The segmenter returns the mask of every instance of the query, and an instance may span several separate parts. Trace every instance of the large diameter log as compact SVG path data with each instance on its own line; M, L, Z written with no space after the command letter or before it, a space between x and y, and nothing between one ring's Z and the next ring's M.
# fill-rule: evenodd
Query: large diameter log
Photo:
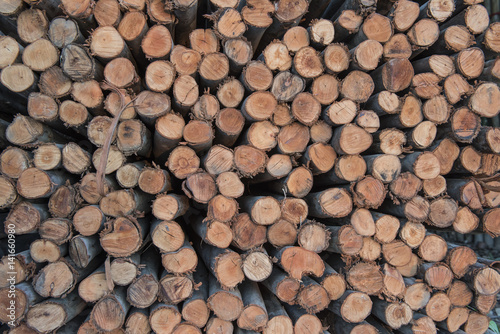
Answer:
M39 302L44 298L37 294L29 283L24 282L17 285L11 284L11 286L0 289L0 303L3 308L0 314L1 321L12 326L19 323L24 317L29 307Z

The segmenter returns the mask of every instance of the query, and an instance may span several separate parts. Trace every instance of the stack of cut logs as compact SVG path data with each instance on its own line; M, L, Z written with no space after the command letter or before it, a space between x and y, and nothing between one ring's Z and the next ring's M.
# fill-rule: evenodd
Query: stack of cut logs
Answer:
M240 333L437 333L486 333L500 288L500 264L478 256L472 248L445 241L439 231L500 236L500 57L500 23L492 23L480 0L276 0L89 0L0 0L0 222L0 319L8 333Z

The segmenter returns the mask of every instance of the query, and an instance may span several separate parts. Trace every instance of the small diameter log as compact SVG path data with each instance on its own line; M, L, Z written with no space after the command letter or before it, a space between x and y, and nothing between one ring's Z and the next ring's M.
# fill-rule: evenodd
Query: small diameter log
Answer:
M219 112L216 116L215 123L216 128L215 135L215 143L223 145L227 147L232 147L238 138L240 134L243 129L245 123L245 119L240 111L233 108L225 108Z
M155 199L152 204L152 212L154 216L158 219L163 220L173 220L185 214L189 206L188 203L188 199L186 196L174 194L162 194Z
M194 199L196 202L206 204L217 194L217 190L215 182L213 178L209 174L204 172L189 175L183 183L182 186L183 190L187 197Z
M370 71L376 69L384 51L384 47L379 42L370 39L362 42L350 51L352 57L352 61L351 66L352 70Z
M488 296L481 295L477 295L473 302L473 306L482 314L486 315L490 313L496 305L496 299L494 295Z
M244 38L232 38L225 41L223 45L224 51L229 60L230 68L230 74L232 75L239 76L246 65L251 61L253 53L252 47L249 41Z
M281 179L273 182L269 184L269 188L276 193L281 193L288 194L296 198L302 198L306 196L311 191L313 183L313 176L311 172L308 168L302 166L294 169L289 173L287 177Z
M388 201L382 206L381 211L392 214L398 217L404 217L411 221L422 222L426 221L429 216L430 212L430 205L429 201L424 198L420 196L416 196L404 204L395 204Z
M206 54L214 52L218 52L220 49L219 39L215 32L211 29L197 29L192 31L189 35L190 46L193 50L197 51L202 54Z
M46 262L54 262L67 255L68 249L67 244L58 245L52 241L43 239L39 239L32 242L30 246L30 253L32 260L39 263Z
M198 69L198 66L201 60L202 56L199 52L185 47L181 45L175 45L171 52L170 60L174 65L178 74L182 76L183 75L187 75L194 76L194 75Z
M173 88L173 109L178 112L184 115L193 107L198 99L199 95L199 91L198 84L192 76L186 75L181 75L174 81Z
M91 206L86 206L76 211L73 217L73 225L75 229L79 233L84 236L90 236L100 231L104 226L105 221L105 217L104 213L100 210L98 206L90 205Z
M339 83L338 79L334 76L330 74L323 74L313 80L310 89L312 95L323 105L329 105L337 99L339 91Z
M258 284L256 282L244 281L239 289L240 290L244 307L240 315L237 320L237 324L239 328L250 330L262 330L267 323L268 319L267 312Z
M81 298L86 302L96 302L103 297L108 293L111 292L109 288L108 283L106 280L106 275L104 265L102 265L89 275L81 281L78 287L78 293Z
M257 175L251 181L251 183L259 183L282 178L288 175L292 170L292 161L289 155L281 154L273 154L268 158L266 165L265 172Z
M285 305L291 305L295 304L295 300L300 287L300 282L296 279L289 276L284 272L276 266L274 266L271 275L265 280L261 283L270 291L281 301L285 303Z
M140 44L141 49L143 53L147 59L152 59L157 60L161 59L165 60L169 58L168 57L174 45L171 34L169 30L166 26L162 25L156 25L147 30L143 38L139 35L135 43ZM147 26L144 27L147 29Z
M245 275L249 280L256 282L261 282L266 279L270 276L273 268L273 264L270 258L267 253L264 249L257 249L247 253L244 257L243 260L242 268Z
M396 267L404 266L410 263L412 258L412 253L411 248L401 241L397 240L390 243L384 244L382 246L382 253L385 260L390 264Z
M127 313L130 308L130 304L126 300L126 292L124 287L114 288L114 292L103 297L95 304L91 312L90 317L91 324L99 331L110 331L115 330L123 326Z
M212 316L208 321L205 329L207 334L220 334L218 333L226 334L230 334L234 332L234 328L233 323L229 321L223 320L215 316Z
M204 93L198 100L192 108L191 111L192 114L196 119L208 121L212 121L218 114L220 110L220 106L218 98L208 93Z
M288 154L299 153L304 152L310 139L309 128L297 122L291 124L281 128L277 138L278 142L278 149L280 153L284 154Z
M20 176L23 171L31 166L31 161L33 157L32 152L25 151L19 148L13 147L7 147L0 155L0 172L7 177L12 179L16 179Z
M352 210L352 200L347 190L340 188L331 188L324 191L316 193L311 193L305 198L307 203L309 204L309 213L312 217L321 218L329 218L327 217L339 218L347 216Z
M380 243L379 243L372 238L370 237L363 237L363 246L360 251L359 254L360 258L365 261L375 261L375 260L380 258L381 256L381 251L382 251Z
M120 9L120 4L115 0L105 0L95 5L93 14L99 26L105 26L110 25L116 27L121 19L122 15Z
M3 58L0 62L0 70L15 63L21 63L21 55L23 48L15 39L9 36L2 36L0 39L0 56Z
M209 318L210 311L207 305L207 301L209 289L208 284L208 273L204 265L200 262L199 262L193 274L193 280L198 288L195 288L192 296L186 299L183 304L182 311L182 318L200 328L205 327Z
M266 241L266 234L267 228L263 225L258 225L252 221L250 217L247 213L243 213L236 216L232 224L231 228L233 232L233 239L232 243L237 247L242 250L249 250L256 247L262 246Z
M235 199L229 198L222 195L217 195L209 201L207 209L207 218L212 220L216 220L225 223L230 223L238 212L238 204Z
M237 253L229 249L221 249L205 244L201 248L201 254L198 252L202 258L205 264L217 279L218 283L225 289L230 289L234 288L244 280L244 274L241 268L242 260L241 256Z
M440 175L434 179L426 180L424 180L423 185L423 190L426 196L433 197L437 197L444 194L446 190L446 179L442 176Z
M351 56L348 49L345 45L341 44L329 44L322 53L327 73L334 74L342 72L348 69L350 61Z
M263 296L265 307L267 311L269 319L262 333L268 334L277 333L289 333L293 332L293 324L291 320L283 306L277 298L271 293L264 293Z
M223 172L217 176L216 183L220 193L224 196L232 198L238 198L242 196L244 192L244 185L241 181L237 173L233 172Z
M79 186L80 196L89 204L98 204L100 200L101 200L103 196L100 191L97 187L97 182L95 173L88 173L80 180ZM104 181L104 193L103 191L104 196L111 192L115 186L117 186L113 179L105 176Z
M145 225L143 221L137 221L132 218L128 219L123 217L120 217L107 224L105 230L101 233L100 242L103 249L109 254L115 257L124 257L129 256L138 250L142 245L144 237L147 235L149 226ZM123 241L127 239L127 243Z
M49 26L49 21L46 15L43 11L39 9L34 8L22 11L17 18L17 33L20 39L27 44L35 41L40 38L44 37L47 33ZM33 24L35 22L38 24Z
M65 74L75 81L102 80L103 78L103 66L91 56L89 50L78 45L72 44L68 44L61 50L61 68Z
M328 248L330 236L327 228L325 225L318 223L314 221L306 221L300 228L298 235L298 244L305 249L313 252L320 253Z
M275 247L291 246L295 244L298 235L297 228L294 223L288 221L283 219L280 219L275 223L267 228L267 241Z
M129 312L126 322L124 326L126 333L137 334L143 334L150 333L151 329L149 321L149 310L143 309L132 308Z
M298 93L302 92L305 88L305 83L304 79L297 75L295 75L288 71L284 71L277 74L273 81L272 86L270 91L276 98L280 102L291 102Z
M450 285L453 279L453 274L450 268L444 263L438 262L434 263L425 263L421 265L420 271L418 274L424 278L427 284L435 289L439 290L443 290L447 289Z
M358 323L351 323L347 322L339 316L335 316L334 320L335 328L336 333L343 334L362 334L360 333L372 334L379 333L377 329L372 325L365 321Z
M298 334L313 333L318 334L322 333L322 327L320 319L315 315L309 314L303 309L297 305L284 304L287 313L294 324L293 332Z
M106 63L116 58L120 57L131 58L130 51L123 38L118 31L118 30L111 26L100 26L92 32L91 36L90 49L91 53L96 56L99 61L103 63Z
M148 91L143 91L138 94L134 102L135 110L140 118L148 127L153 128L157 119L158 118L164 115L171 110L171 102L169 96L165 94Z
M379 267L372 264L363 262L359 262L348 270L346 274L346 279L349 284L357 291L363 292L372 295L379 295L384 287L384 281L385 279L381 272Z
M437 262L441 261L445 258L447 251L447 245L445 240L439 236L434 234L428 234L421 243L419 247L419 255L424 261L431 262Z
M330 302L330 298L326 289L321 285L315 281L310 278L306 276L307 277L303 277L301 287L297 295L296 302L310 314L314 314L323 310L327 307Z
M182 138L183 130L185 126L185 122L181 115L173 113L170 113L157 119L155 123L155 128L153 148L153 153L156 158L161 157L165 153L175 148Z
M164 268L170 273L178 275L188 274L192 273L195 269L198 262L198 258L195 251L191 245L188 239L185 239L183 246L176 251L164 253L162 255L162 263Z
M494 269L489 267L476 264L469 272L464 278L464 279L477 294L486 295L486 296L495 295L499 291L498 283L500 276L498 272Z
M138 251L129 257L123 258L118 258L114 259L111 263L109 272L109 276L113 283L122 286L126 286L132 283L138 275L140 271L140 259L141 255Z
M337 126L347 124L352 122L355 118L359 110L357 105L352 100L348 99L342 99L341 101L335 102L325 109L322 117L324 121L333 126Z
M334 301L329 305L328 310L341 317L345 321L351 323L358 323L364 321L372 311L373 302L367 294L360 292L349 290L348 289L340 299Z
M226 321L233 321L239 318L244 307L241 294L237 288L233 290L224 290L218 281L213 275L209 275L208 281L209 295L207 302L208 307L212 310L217 317Z
M146 167L142 169L142 170L139 176L138 183L139 188L146 193L154 195L172 190L172 186L170 176L167 171L159 168L154 168Z
M34 278L32 283L35 290L40 296L45 297L64 298L75 288L79 280L79 275L73 263L73 265L67 260L70 258L63 258L61 260L48 264L40 270ZM94 261L93 265L78 271L81 273L85 273L85 277L92 272L100 263Z
M495 237L499 235L500 233L500 228L498 222L498 218L500 214L500 211L497 207L486 212L482 218L482 220L483 230L490 235Z
M470 266L474 265L477 261L477 256L474 251L470 248L465 246L461 246L459 247L455 247L450 249L446 261L452 270L456 278L462 278L469 270Z
M372 136L367 132L363 129L355 125L351 124L348 124L341 127L335 129L331 143L337 153L342 154L358 154L367 150L371 145L373 141Z
M170 274L166 271L163 271L162 277L159 281L160 291L159 290L158 300L171 304L175 305L179 303L188 298L192 294L194 287L194 283L192 279L191 275L187 276L178 276Z
M33 287L28 283L24 282L17 285L12 284L8 287L0 289L0 303L2 306L4 311L0 315L1 320L2 322L11 326L17 325L24 318L29 307L43 300L33 289Z
M77 235L70 240L69 245L69 253L70 257L76 265L76 266L80 268L84 268L88 266L92 260L98 256L102 251L102 249L100 245L98 236L91 236L87 237L79 235Z
M247 29L244 35L251 43L254 50L258 47L259 43L267 28L271 25L273 21L271 17L275 11L275 7L267 0L251 0L246 2L246 6L241 9L241 18L246 25Z
M400 239L404 241L406 244L412 248L415 248L419 246L425 238L426 230L425 226L422 223L410 221L405 221L407 222L401 224L401 228L399 233Z
M399 175L394 181L392 181L389 187L390 191L396 196L404 200L409 200L413 199L422 188L422 181L412 173L408 172L404 172Z
M350 182L356 181L360 179L365 175L366 171L366 163L363 158L359 155L343 155L338 158L333 169L325 174L321 174L315 178L319 183L326 185L331 185L346 184Z
M244 211L249 212L251 217L254 222L260 225L271 225L277 221L281 216L280 204L277 200L270 196L261 196L257 197L244 197L240 199L240 203L241 207Z
M452 306L461 307L465 307L471 303L473 299L473 292L469 288L465 282L457 280L455 280L451 285L447 292L447 295L449 298Z
M321 286L326 290L331 301L339 299L345 292L347 286L344 277L336 271L325 262L325 270L323 276L314 280L320 282Z
M425 308L425 314L429 317L436 322L443 321L449 316L450 312L451 304L449 299L444 292L436 292L430 299Z
M135 118L136 112L132 103L131 102L132 100L131 91L128 92L124 89L118 89L119 93L112 91L110 92L104 101L104 109L114 116L118 114L122 107L122 101L121 103L122 95L126 105L129 106L121 113L120 120L130 119Z
M381 181L370 176L366 176L357 182L352 186L351 191L353 194L353 201L358 207L371 208L375 209L379 207L383 202L385 198L386 193L386 189Z
M308 207L306 202L302 199L291 198L279 197L281 205L282 218L296 225L300 224L305 221L305 220L308 215Z
M220 222L216 220L212 221L208 220L204 220L200 217L196 220L191 222L191 225L200 238L205 242L216 247L221 248L227 248L233 241L233 231L230 226L224 223ZM241 244L239 248L245 248Z
M372 311L375 316L390 327L394 329L398 329L402 326L407 325L413 318L413 312L410 308L406 303L392 303L376 299L375 298L373 305Z
M152 305L157 300L159 289L158 279L159 269L159 258L158 254L154 248L150 248L141 255L141 268L140 273L127 288L127 300L133 307L142 308L146 308Z
M65 298L51 298L32 307L26 315L26 324L32 329L39 333L48 333L53 332L78 315L88 306L78 295L75 291Z
M429 287L424 283L418 282L413 278L405 278L404 281L406 285L406 289L404 293L404 302L414 311L419 310L426 306L431 296L431 291Z
M283 269L293 278L300 280L303 276L311 274L317 277L322 277L325 268L325 264L318 254L307 250L301 247L284 247L275 254L275 255Z
M334 41L337 42L342 42L348 39L350 35L356 33L363 22L363 17L357 14L355 10L349 9L345 9L347 10L338 11L338 17L334 20L333 20L335 32Z
M5 131L5 138L12 144L28 148L36 147L41 144L46 143L54 143L58 144L67 142L67 138L63 137L59 134L55 132L49 127L28 116L17 115L8 126Z
M151 63L147 66L144 79L146 85L149 90L162 93L164 92L168 92L172 86L175 78L175 66L171 62L163 60L159 60Z
M117 191L111 192L101 199L99 206L103 213L108 216L117 217L130 215L136 211L141 212L148 212L150 207L149 202L150 196L147 195L139 190L135 191L129 190L121 190Z
M243 145L236 147L234 153L234 163L236 167L243 177L251 177L259 173L264 170L267 160L267 155L263 151L248 145Z
M446 320L437 324L440 327L451 332L455 332L459 330L460 328L467 320L468 319L470 310L466 308L458 307L451 309L451 311Z
M177 305L169 305L157 302L150 307L150 313L149 320L151 328L155 333L171 333L177 324L181 323L181 314L178 309Z
M206 171L212 175L218 175L225 172L228 172L234 168L233 164L234 160L234 156L232 151L222 145L215 145L209 148L207 153L203 159L203 163Z
M130 120L125 120L119 123L116 133L117 139L117 147L127 156L134 154L145 157L148 157L150 154L152 143L150 131L146 127L140 120L132 119Z

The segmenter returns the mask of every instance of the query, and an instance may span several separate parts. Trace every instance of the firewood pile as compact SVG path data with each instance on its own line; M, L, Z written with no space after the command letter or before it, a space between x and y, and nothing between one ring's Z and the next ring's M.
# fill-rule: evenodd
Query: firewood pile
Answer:
M465 236L478 232L500 237L500 23L491 23L481 0L276 0L96 0L0 0L0 231L0 319L7 333L130 333L285 333L486 333L500 288L500 264L477 255L474 249L441 237L450 231Z

